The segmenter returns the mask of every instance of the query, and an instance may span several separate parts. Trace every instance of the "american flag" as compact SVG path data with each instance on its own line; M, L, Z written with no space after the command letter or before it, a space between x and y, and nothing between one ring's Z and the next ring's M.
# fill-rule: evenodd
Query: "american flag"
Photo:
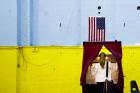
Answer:
M105 40L105 17L89 17L89 41L100 42L106 41Z

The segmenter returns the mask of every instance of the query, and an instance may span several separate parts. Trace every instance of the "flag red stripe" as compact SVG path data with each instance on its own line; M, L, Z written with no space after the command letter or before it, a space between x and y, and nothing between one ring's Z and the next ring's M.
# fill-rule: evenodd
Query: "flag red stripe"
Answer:
M93 17L91 17L91 42L93 38L93 33L92 35L93 31Z
M88 41L90 41L90 16L89 19L89 32Z
M102 29L100 29L99 34L99 41L101 41L101 39Z
M95 26L96 22L96 18L94 16L94 40L92 41L95 41L95 37L96 27Z
M102 41L106 41L104 39L105 35L105 33L104 35L105 30L103 30L103 36L101 37L103 37Z
M95 41L97 41L97 33L96 22L96 18L95 20Z
M103 32L101 33L101 42L103 39L102 39L103 38ZM103 30L102 30L103 31Z
M104 40L105 42L105 29L103 33L104 33L103 37L104 36L103 42Z
M101 29L100 40L101 42L102 40L102 31Z
M103 32L101 33L103 33L102 37L102 41L104 41L104 36L105 38L104 31L105 33L104 29Z
M97 28L96 35L96 41L98 41L98 30Z
M100 41L102 41L102 36L103 34L101 29Z
M98 31L98 42L99 40L100 28Z

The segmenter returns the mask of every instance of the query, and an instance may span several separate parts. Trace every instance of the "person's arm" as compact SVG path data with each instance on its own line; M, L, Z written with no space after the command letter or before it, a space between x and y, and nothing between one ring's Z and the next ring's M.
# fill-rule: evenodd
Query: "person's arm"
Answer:
M116 71L118 71L118 63L116 63L115 70Z
M96 64L94 64L91 66L91 70L90 71L92 76L96 75L98 67L98 64L94 63Z

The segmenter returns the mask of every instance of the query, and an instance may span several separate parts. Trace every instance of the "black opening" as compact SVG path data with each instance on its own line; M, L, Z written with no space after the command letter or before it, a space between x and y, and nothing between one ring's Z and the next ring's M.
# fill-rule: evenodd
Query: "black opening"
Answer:
M140 10L140 6L137 6L137 10Z
M101 8L101 6L98 6L99 11Z

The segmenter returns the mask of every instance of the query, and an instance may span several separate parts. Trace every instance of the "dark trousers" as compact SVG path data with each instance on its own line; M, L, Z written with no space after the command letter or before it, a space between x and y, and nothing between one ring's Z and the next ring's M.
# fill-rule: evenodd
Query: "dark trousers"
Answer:
M83 89L83 93L121 93L121 92L117 92L117 90L116 90L116 86L114 85L113 81L107 81L106 83L105 82L97 82L97 84L86 84L85 87L82 88ZM106 83L107 83L107 84ZM106 86L107 85L107 86Z
M115 91L113 81L108 81L104 82L97 82L97 90L98 92L96 93L115 93Z
M97 85L95 84L86 84L86 91L85 89L86 93L98 93L97 90Z
M97 90L98 92L96 93L104 93L104 87L105 83L103 82L97 82Z

